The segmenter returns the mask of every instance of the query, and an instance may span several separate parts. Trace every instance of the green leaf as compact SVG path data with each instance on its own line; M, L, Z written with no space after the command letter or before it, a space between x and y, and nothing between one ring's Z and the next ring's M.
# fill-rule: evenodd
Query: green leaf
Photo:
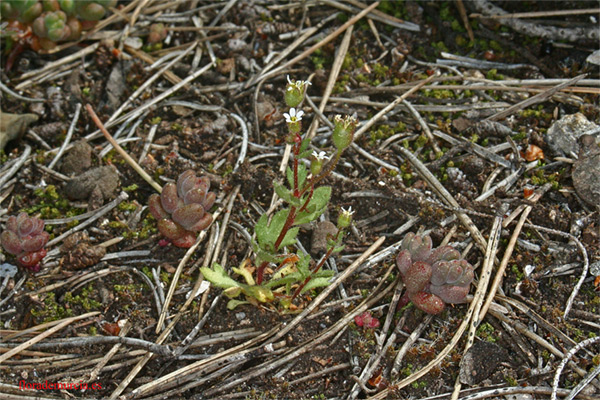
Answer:
M330 278L312 278L306 285L302 290L301 293L302 294L310 290L320 287L324 287L329 286L330 282Z
M296 239L299 229L298 227L294 228L290 228L287 232L282 241L278 249L276 250L278 250L286 246L288 246L296 244L297 239Z
M299 260L296 265L299 272L300 272L302 279L303 280L309 276L310 276L310 270L309 268L311 259L310 255L306 254L299 254Z
M310 222L316 220L325 210L331 196L331 187L327 186L323 186L315 189L311 199L305 210L299 213L295 219L294 225L298 225Z
M264 249L268 242L268 216L265 214L263 214L256 223L255 228L256 237L258 241L259 247Z
M305 137L302 141L300 146L299 153L303 153L303 152L307 151L308 148L310 144L311 138L307 137ZM310 151L309 149L308 151Z
M236 308L237 306L247 304L251 304L247 301L244 301L232 299L227 303L227 308L230 310L232 310Z
M302 164L298 164L298 188L302 188L308 174L306 167ZM287 167L286 171L286 175L289 185L289 187L293 189L294 187L293 170L289 167Z
M260 265L264 261L271 263L278 264L285 259L286 255L278 255L266 250L264 250L253 245L253 250L256 255L256 265Z
M232 271L240 275L245 279L247 284L250 285L255 285L255 282L250 271L248 269L241 267L243 268L238 268L232 267Z
M296 282L300 282L303 278L301 274L297 271L296 272L286 275L286 276L279 279L272 280L263 285L264 286L270 288L274 288L285 285L292 284Z
M200 269L204 277L215 286L223 289L227 289L233 287L242 287L243 285L228 276L224 268L217 263L213 263L213 269L206 267L201 267Z
M280 198L281 198L292 205L297 207L301 206L301 200L298 198L293 196L292 192L283 185L276 182L273 183L275 191Z
M263 286L248 286L243 291L247 296L252 297L261 302L269 302L273 300L274 296L271 290Z

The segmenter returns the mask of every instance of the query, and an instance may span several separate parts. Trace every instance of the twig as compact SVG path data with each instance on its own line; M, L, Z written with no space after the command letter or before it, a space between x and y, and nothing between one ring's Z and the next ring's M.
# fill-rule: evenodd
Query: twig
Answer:
M415 169L418 174L434 189L446 204L456 208L460 208L459 204L447 190L427 168L422 162L409 151L400 146L395 147L408 159ZM484 252L487 247L487 242L477 227L468 216L465 212L456 212L458 218L469 231L476 242Z
M592 28L583 28L579 27L573 28L543 26L513 18L507 18L505 19L499 19L501 23L510 27L516 31L524 34L528 36L543 37L550 40L565 40L573 42L577 42L583 39L596 40L600 39L600 34L597 26ZM485 14L481 17L486 19L487 15L503 15L507 12L486 0L474 0L470 3L473 4L478 11Z
M33 338L28 340L11 350L1 355L0 356L0 364L15 355L35 344L39 342L58 331L74 322L91 317L95 316L100 314L100 312L91 312L82 315L63 319L58 324L51 328L39 334Z
M485 120L490 121L497 121L510 115L517 111L538 103L544 101L562 89L574 84L585 77L588 74L582 74L568 81L558 85L554 87L516 104L510 107L505 110L495 114L485 119Z
M70 229L59 236L50 241L47 245L48 247L52 246L57 243L58 243L66 237L84 228L107 213L123 201L129 198L129 195L125 192L121 192L115 199L101 208L97 210L95 214L84 222ZM53 251L47 255L58 253Z
M64 141L54 158L48 166L49 169L53 169L56 164L61 157L70 141L74 131L79 118L82 105L79 102L76 106L75 113L71 123Z
M249 139L249 134L247 125L243 119L237 114L230 112L230 116L236 120L239 124L242 131L242 144L238 158L233 169L233 172L237 171L237 170L244 161L247 152Z
M158 320L155 332L159 335L163 327L163 325L173 296L179 279L182 272L184 266L191 257L206 236L206 229L199 234L197 239L193 246L188 249L184 256L180 261L176 270L171 280L170 286Z
M163 192L162 191L162 187L157 183L134 161L128 153L124 151L120 145L114 140L98 117L90 104L86 104L86 108L92 119L96 125L101 131L105 137L115 149L136 172L159 193Z
M144 140L144 145L141 153L139 158L138 159L138 163L142 163L145 158L154 139L155 134L158 128L158 124L153 124L150 129L145 141Z
M428 78L420 81L411 88L380 111L374 116L366 123L361 126L355 133L354 136L355 140L363 134L380 119L399 104L401 103L411 95L429 83L434 79L434 74Z
M393 366L391 372L391 376L394 377L398 376L401 363L405 355L413 344L417 341L424 329L429 325L433 318L433 315L427 315L423 321L417 326L403 344L399 350L394 360Z
M3 187L11 178L23 165L27 160L31 152L31 146L25 144L25 148L22 154L12 167L11 167L9 171L4 174L0 179L0 189L4 188Z
M189 48L182 52L170 62L158 71L151 77L148 79L128 97L128 98L111 116L107 122L111 122L119 116L127 106L133 102L140 94L144 92L146 88L150 86L154 81L163 75L163 73L170 72L169 69L176 63L188 54L192 49L196 47L197 43L193 43Z
M307 57L317 50L330 42L351 26L353 25L372 10L380 4L379 0L370 5L365 9L355 16L353 17L326 37L300 54L274 70L263 76L263 78L270 77L280 74L281 72Z
M478 400L488 398L509 398L514 395L520 394L546 395L551 394L552 390L551 388L544 386L534 386L524 387L519 386L515 387L508 387L485 390L474 394L461 397L460 400ZM556 392L562 396L566 396L570 391L566 389L560 389ZM594 400L597 398L593 396L586 396L580 395L579 398L586 400Z
M557 10L529 12L510 13L506 13L499 15L491 15L475 14L475 13L468 15L472 18L477 18L481 17L490 19L519 18L537 18L559 16L575 15L598 14L600 13L600 9L596 8L589 8L587 9Z
M584 348L593 343L600 341L600 337L594 337L585 340L579 343L568 352L564 356L555 373L553 381L552 389L551 400L557 400L557 391L561 373L564 368L571 358L580 350ZM597 366L596 370L600 369Z
M341 43L336 53L327 84L327 85L322 95L318 109L322 114L333 90L333 88L341 70L342 65L348 50L354 26L350 26L345 33ZM319 125L319 119L315 116L307 132L306 137L312 139L315 135Z
M95 381L99 374L102 369L119 350L122 344L117 343L107 352L97 364L95 368L87 375L87 381ZM119 333L119 337L125 337L130 330L133 325L127 320L125 324L121 329Z
M502 215L495 218L494 223L490 232L490 238L486 251L476 295L473 301L472 306L474 305L474 310L467 337L467 342L464 349L461 364L466 360L465 356L474 343L477 328L481 322L485 314L479 313L482 309L484 299L488 284L491 276L491 272L494 264L502 230ZM453 393L451 399L457 399L460 392L461 384L459 375L457 376Z
M35 103L45 102L45 99L31 98L23 96L13 91L7 86L2 82L0 80L0 90L1 90L18 100L23 101Z
M403 103L408 109L409 111L417 121L422 128L425 134L429 140L436 154L441 154L441 150L438 145L427 123L423 119L417 110L413 107L411 103L405 99Z

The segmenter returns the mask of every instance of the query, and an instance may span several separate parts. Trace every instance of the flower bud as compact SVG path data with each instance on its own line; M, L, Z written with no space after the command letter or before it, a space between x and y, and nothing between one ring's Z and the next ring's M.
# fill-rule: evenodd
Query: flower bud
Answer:
M356 119L351 116L347 116L343 118L338 114L334 119L335 126L334 127L332 137L333 142L336 147L340 152L346 149L352 142L355 130L358 123Z
M313 151L311 158L310 170L312 175L314 176L318 175L321 171L323 166L324 160L328 159L325 152L323 151L318 153L315 151Z
M351 224L352 220L352 216L354 212L350 206L347 211L343 208L342 207L341 212L338 217L337 225L339 229L347 228Z
M306 86L312 84L308 81L294 81L292 82L289 77L287 77L288 83L286 88L285 97L285 102L289 107L294 108L298 106L302 101L304 97Z

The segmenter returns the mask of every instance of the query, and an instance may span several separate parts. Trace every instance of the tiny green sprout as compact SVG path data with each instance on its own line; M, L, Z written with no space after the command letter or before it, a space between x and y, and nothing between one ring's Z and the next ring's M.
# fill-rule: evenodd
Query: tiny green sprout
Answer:
M156 125L160 124L161 120L162 121L161 117L155 117L151 119L150 122L152 125Z

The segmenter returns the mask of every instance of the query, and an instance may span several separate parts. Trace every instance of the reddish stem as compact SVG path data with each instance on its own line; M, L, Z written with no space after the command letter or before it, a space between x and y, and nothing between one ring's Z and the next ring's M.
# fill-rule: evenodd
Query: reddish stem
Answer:
M319 271L326 261L331 255L335 249L335 245L331 245L328 249L325 255L317 265L313 268L311 272L311 276L307 277L304 281L296 290L291 298L292 302L301 292L311 279L313 275ZM336 243L338 239L343 230L341 228L333 239Z
M314 191L312 186L311 185L311 189L304 204L302 206L298 211L299 212L304 212L311 199L313 195Z
M304 187L300 192L300 196L306 192L310 187L312 191L312 188L319 182L332 172L331 171L335 168L341 157L341 152L337 152L335 158L328 166L326 170L322 172L316 177L312 177L311 179Z

